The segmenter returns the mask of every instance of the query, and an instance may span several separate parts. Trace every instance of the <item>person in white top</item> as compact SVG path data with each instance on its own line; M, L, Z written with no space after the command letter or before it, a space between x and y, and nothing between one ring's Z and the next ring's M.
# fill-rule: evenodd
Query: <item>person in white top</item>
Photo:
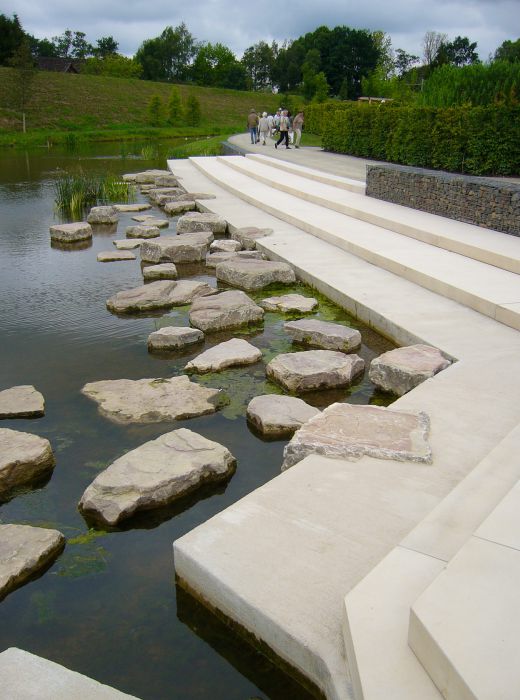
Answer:
M259 120L259 128L260 140L262 145L266 145L267 138L269 133L270 133L269 124L266 112L263 112L262 116Z

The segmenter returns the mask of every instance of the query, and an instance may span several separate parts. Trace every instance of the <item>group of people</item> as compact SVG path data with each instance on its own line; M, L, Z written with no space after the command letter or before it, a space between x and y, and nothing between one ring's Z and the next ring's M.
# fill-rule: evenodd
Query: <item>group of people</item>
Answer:
M304 112L301 111L293 118L288 110L279 108L274 115L263 112L260 117L254 109L251 109L247 120L247 125L251 138L251 144L260 143L265 146L268 138L279 136L275 143L275 148L284 143L287 150L291 148L290 143L294 143L294 148L299 148L302 134L302 129L304 122Z

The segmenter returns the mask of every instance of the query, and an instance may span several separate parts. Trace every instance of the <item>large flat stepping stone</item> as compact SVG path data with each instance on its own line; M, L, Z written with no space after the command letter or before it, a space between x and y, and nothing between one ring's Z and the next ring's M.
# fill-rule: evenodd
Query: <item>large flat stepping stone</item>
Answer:
M114 246L115 246L117 250L132 250L137 248L141 246L145 239L120 239L112 241Z
M50 227L50 237L52 242L67 244L92 239L92 228L89 223L83 222L76 222L74 223L67 223L54 225Z
M51 446L47 439L29 433L0 428L0 500L9 499L13 491L19 487L31 484L50 472L54 468L55 461Z
M216 270L217 279L226 283L232 286L247 290L254 290L261 289L275 283L288 284L295 283L296 279L295 273L291 266L286 263L266 260L233 259L219 264Z
M242 246L240 242L230 239L217 239L211 243L210 248L210 253L225 252L237 252L242 250Z
M218 372L229 367L238 366L242 366L256 363L262 359L262 352L247 341L243 339L235 338L219 344L207 350L196 357L185 366L185 371L203 372Z
M131 218L138 223L145 223L148 225L152 225L158 228L169 228L169 220L156 217L152 215L138 215Z
M171 263L162 263L160 264L147 266L143 270L143 277L145 281L162 280L172 280L177 279L178 273L175 264Z
M216 197L214 194L198 192L183 192L179 197L179 201L189 200L187 201L196 200L200 200L215 199Z
M126 229L125 234L127 238L134 238L143 239L156 238L160 236L160 231L158 227L150 224L143 223L143 224L128 226Z
M451 362L445 358L437 348L421 344L417 344L389 351L372 360L369 371L369 379L382 390L401 396L409 391L422 382L449 366Z
M95 207L92 207L87 217L88 224L114 224L118 222L119 218L118 211L112 206L99 206Z
M361 335L359 331L343 325L312 319L303 319L296 321L289 321L284 324L284 330L291 336L293 340L299 343L310 346L328 350L337 350L348 353L361 347Z
M190 212L181 217L177 223L177 233L189 233L201 231L211 231L215 234L224 234L227 229L227 221L218 215L210 213L198 213Z
M6 524L0 524L0 601L9 593L22 585L52 562L61 553L65 545L65 538L62 533L56 530L24 525ZM5 686L2 678L0 694L3 698L14 697L5 695Z
M173 420L179 420L214 413L225 400L221 390L201 386L191 381L186 374L171 378L149 378L138 380L104 380L86 384L81 391L85 395L98 403L100 412L108 418L119 423L154 423Z
M151 208L151 204L142 202L140 203L114 204L114 208L119 212L138 212L147 210Z
M34 386L30 385L21 385L0 391L0 419L15 418L26 418L39 417L44 415L44 398L42 394L36 390Z
M296 294L286 294L288 295L275 296L262 299L259 303L265 310L286 313L311 313L318 305L318 301L314 298Z
M161 202L163 197L167 197L166 201L173 201L184 192L180 187L176 186L166 187L159 188L155 187L147 191L147 195L150 200L155 203L159 203L159 199Z
M156 187L163 187L178 186L178 180L174 174L168 172L163 174L156 175L154 183Z
M172 201L169 201L164 204L164 210L168 215L173 216L196 210L196 205L195 201L191 200L176 200Z
M267 376L292 393L300 393L309 391L348 387L364 370L364 360L356 355L346 355L340 352L327 350L312 350L300 352L281 354L272 359L266 368Z
M400 461L410 461L429 464L432 460L431 450L427 440L429 429L429 418L424 412L416 413L392 410L384 407L343 404L335 403L327 408L318 416L307 421L295 434L284 450L284 463L282 469L287 469L311 454L317 454L329 457L345 459L358 459L363 455Z
M105 263L106 262L112 262L133 260L137 259L135 255L129 251L119 250L116 249L115 251L103 251L97 254L97 261Z
M230 260L240 260L245 259L264 260L265 256L259 251L238 251L234 252L221 252L209 253L206 257L206 265L210 268L214 268L221 263Z
M154 240L144 242L141 246L141 259L145 262L157 263L161 262L188 263L204 261L208 252L209 246L213 239L213 234L210 232L189 234L181 236L167 236Z
M242 291L230 290L208 297L195 300L191 308L189 316L191 325L205 332L212 332L238 328L242 326L257 323L263 319L264 311Z
M229 477L235 469L236 461L227 448L184 427L167 433L154 440L148 442L122 456L101 473L85 491L79 503L79 508L84 514L111 526L115 525L139 511L163 507L208 482L220 481Z
M149 351L165 351L180 350L200 342L204 341L204 334L201 330L193 328L168 326L153 332L148 336L148 347Z
M122 291L107 300L106 305L109 311L122 314L137 312L144 312L184 305L190 303L199 296L213 294L215 290L205 283L194 280L184 280L178 281L160 280L135 288Z
M139 184L155 184L157 180L162 180L162 178L167 178L176 179L169 170L150 169L150 170L143 171L136 173L123 174L123 181L135 182Z
M290 436L311 418L322 413L299 398L272 394L254 397L247 406L247 418L258 431L264 435L271 437L283 437Z
M255 227L245 227L243 228L235 229L231 234L231 238L241 243L242 247L246 250L252 250L256 249L257 241L273 233L272 229L265 228L263 229Z

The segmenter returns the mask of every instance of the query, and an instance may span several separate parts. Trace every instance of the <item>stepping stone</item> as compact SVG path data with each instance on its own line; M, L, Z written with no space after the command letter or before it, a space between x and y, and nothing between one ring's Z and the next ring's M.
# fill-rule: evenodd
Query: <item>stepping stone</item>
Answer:
M201 373L210 372L218 372L229 367L238 366L242 366L256 363L262 359L262 352L244 339L235 338L219 344L207 350L196 357L185 366L185 371L192 371Z
M301 313L311 313L318 305L316 298L307 297L297 294L288 294L286 295L269 297L262 300L259 303L265 310L286 313L296 312Z
M92 239L92 229L89 223L83 222L78 222L74 223L68 223L50 226L50 235L51 241L61 243L74 243L80 241Z
M147 195L152 202L158 203L159 198L166 196L173 198L165 201L174 201L175 198L185 192L180 188L175 186L173 187L156 188L150 189L147 193Z
M256 249L256 242L260 239L273 233L272 229L262 229L255 227L247 227L243 228L237 229L231 233L231 238L240 242L244 249L249 250Z
M170 378L158 378L135 380L122 379L118 380L105 380L86 384L82 389L82 393L99 404L100 413L117 423L153 423L184 419L214 413L225 400L221 390L200 386L184 375Z
M247 418L261 434L272 437L283 437L290 436L311 418L322 413L299 398L272 394L254 397L250 402L247 408Z
M112 241L117 250L131 250L140 247L145 240L146 239L121 239Z
M195 201L191 200L186 200L184 201L169 201L164 204L164 209L167 214L173 216L187 212L196 210L196 205Z
M235 470L236 460L226 447L185 428L181 428L167 433L138 447L119 458L104 471L100 473L84 493L79 503L80 512L112 527L140 511L163 507L208 482L215 482L227 479Z
M205 332L210 332L233 329L246 325L257 323L263 319L264 311L242 291L232 290L195 300L191 308L189 316L191 325Z
M284 325L284 329L292 338L296 342L318 348L329 350L338 350L347 353L357 349L361 346L361 335L358 330L339 324L331 323L313 319L302 319L302 320L286 322Z
M48 440L32 434L8 429L0 428L0 501L10 498L12 491L19 487L36 481L53 469L55 462L51 446Z
M205 260L210 244L214 238L212 232L199 232L201 233L187 234L180 236L165 236L153 241L146 241L141 247L141 259L145 262L157 263L162 262L185 263L200 262Z
M97 262L111 262L120 261L135 260L136 256L132 253L128 251L120 250L114 251L105 251L98 253L97 258Z
M197 200L214 199L216 198L214 194L203 193L199 192L185 192L179 196L179 201L183 201L185 200L190 201Z
M160 236L160 231L158 227L152 225L142 224L140 225L136 225L130 226L126 228L125 234L127 238L135 238L144 239L155 238Z
M211 253L206 256L206 265L210 268L214 268L221 263L230 260L239 259L237 260L248 259L264 260L265 256L258 251L238 251L236 252L219 252Z
M112 206L99 206L95 207L92 207L87 217L88 224L113 224L117 223L119 219L119 215L116 209Z
M172 263L164 263L160 264L147 266L143 270L143 277L145 281L154 280L172 280L177 279L178 275L176 266Z
M122 291L107 300L106 305L109 310L116 313L127 313L149 311L160 309L165 309L190 303L197 297L203 295L212 294L216 291L205 283L194 280L183 280L178 282L165 280L161 280L131 289Z
M170 171L164 170L154 169L143 171L144 172L135 173L133 181L139 184L151 184L155 185L158 178L162 178L164 176L171 176ZM125 176L122 177L125 179Z
M189 212L180 218L177 223L177 233L191 233L201 231L211 231L215 234L225 234L227 227L227 221L218 215L210 213Z
M57 530L24 525L6 524L0 524L0 601L13 590L21 586L34 576L51 564L64 549L66 540L63 534ZM4 684L2 680L2 694L6 699Z
M329 457L354 460L366 455L378 458L402 461L410 461L430 464L432 460L431 450L427 440L429 429L429 418L425 413L396 411L384 407L335 403L328 407L318 416L305 423L295 434L284 450L284 463L281 470L287 469L311 454L317 454Z
M117 204L113 205L117 212L135 212L144 211L150 209L151 205L148 203L144 203L140 203L124 204Z
M252 290L261 289L274 283L285 284L290 284L296 281L295 273L291 266L286 263L266 260L260 260L234 259L229 261L219 264L216 270L217 279L226 283L232 286L241 288L247 290Z
M292 393L347 387L364 371L364 360L356 355L346 355L340 352L325 350L312 350L300 352L281 354L272 359L266 368L267 376Z
M158 228L169 228L169 220L160 218L150 215L140 215L132 217L132 220L136 221L139 223L144 223L148 225L156 226Z
M200 342L204 341L204 333L197 329L186 327L180 327L168 326L153 332L148 336L148 350L152 352L155 351L164 351L179 350Z
M241 242L230 239L217 239L211 243L210 248L210 253L225 252L236 252L241 251L242 247Z
M369 371L369 379L382 390L401 396L409 391L422 382L449 366L451 362L445 358L437 348L421 344L417 344L389 351L372 360Z
M36 390L34 386L30 385L21 385L0 391L0 419L13 418L20 418L39 417L44 415L44 398L42 394Z
M156 200L155 199L157 205L164 208L169 204L176 204L179 200L179 195L172 193L170 194L161 194L157 195Z
M157 187L161 187L178 186L178 180L173 174L169 173L170 174L165 174L156 176L154 185Z

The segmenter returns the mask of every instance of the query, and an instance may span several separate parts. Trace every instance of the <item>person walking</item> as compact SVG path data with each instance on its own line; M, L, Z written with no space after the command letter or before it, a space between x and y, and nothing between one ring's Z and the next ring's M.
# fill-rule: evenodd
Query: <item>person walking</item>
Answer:
M302 130L304 122L304 111L299 111L293 120L293 129L295 136L295 148L299 148L302 134Z
M276 149L284 140L285 142L286 149L290 149L289 142L289 123L288 114L287 110L284 110L280 119L280 124L279 128L280 132L280 136L278 140L275 144Z
M257 114L255 110L251 108L247 121L247 127L250 133L251 139L251 144L256 144L258 140L257 129L259 123L259 119Z
M270 131L269 126L268 118L267 116L267 112L263 112L262 116L259 120L259 134L262 145L266 145L267 137Z

